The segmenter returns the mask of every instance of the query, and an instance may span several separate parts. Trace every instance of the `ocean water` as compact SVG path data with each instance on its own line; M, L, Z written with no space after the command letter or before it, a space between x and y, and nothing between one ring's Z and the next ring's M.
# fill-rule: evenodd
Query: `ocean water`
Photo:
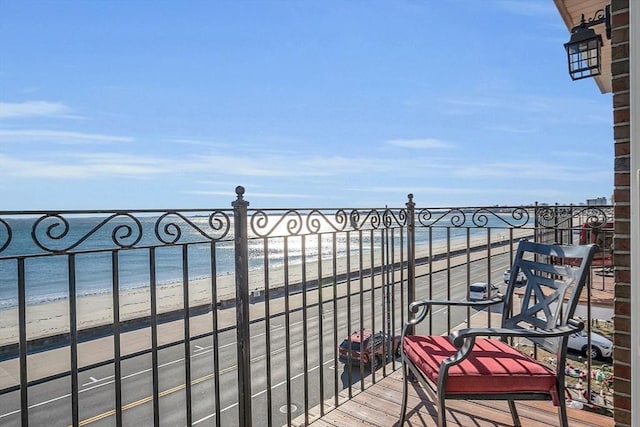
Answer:
M36 304L69 297L69 256L54 251L72 251L75 265L76 294L80 296L113 292L114 262L117 262L118 289L125 290L146 286L150 283L150 261L152 257L155 261L156 284L169 284L183 280L183 245L168 246L158 239L156 232L157 217L137 218L138 223L126 217L118 217L102 225L103 217L68 218L68 225L53 218L34 227L35 218L4 219L7 225L3 230L11 229L11 242L0 254L0 309L17 306L19 281L17 256L25 256L24 276L27 304ZM211 260L212 247L197 230L205 230L217 237L208 225L206 218L189 218L198 227L180 226L180 242L189 243L187 251L188 260L187 269L190 280L212 276ZM215 274L228 274L234 270L233 243L227 239L215 243L216 267ZM170 241L177 230L171 230L162 237ZM0 234L0 247L8 240ZM133 244L132 250L125 247Z
M233 227L230 220L219 230L211 226L206 217L192 217L176 226L158 227L158 217L131 218L124 216L114 218L102 225L103 217L81 217L68 219L68 224L51 217L34 227L37 218L11 218L0 221L0 249L8 242L4 250L0 251L0 309L17 306L19 282L17 257L24 256L24 279L27 304L38 304L69 297L70 256L55 251L73 251L77 296L89 295L112 292L114 279L113 270L117 270L117 284L119 292L148 286L151 280L150 265L151 257L155 260L156 283L160 285L181 282L186 269L189 280L229 274L234 271ZM286 261L291 264L301 263L304 251L307 261L316 261L319 255L326 258L346 256L347 239L351 239L351 252L357 252L360 244L365 251L381 249L383 232L365 230L361 233L323 233L302 238L298 236L286 238L250 239L248 250L249 269L263 269L266 252L270 267L282 265ZM453 239L466 237L468 226L471 237L487 233L487 228L478 228L476 224L457 224L453 228L451 221L443 221L444 226L432 227L431 238L433 243L444 241L448 237ZM416 228L416 247L426 247L430 235L426 228ZM505 222L498 216L489 218L486 227L505 227ZM394 230L395 253L400 251L400 230ZM219 238L227 228L230 232L213 244L202 235ZM179 244L166 246L163 242L175 240ZM117 245L134 245L131 250ZM215 264L211 263L215 254Z

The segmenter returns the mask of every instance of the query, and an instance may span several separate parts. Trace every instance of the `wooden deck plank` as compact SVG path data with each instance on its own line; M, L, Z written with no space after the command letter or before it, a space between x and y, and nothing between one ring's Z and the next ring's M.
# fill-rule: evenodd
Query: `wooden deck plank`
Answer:
M370 397L360 395L351 401L349 407L349 414L365 423L372 425L393 425L393 423L397 421L397 417L393 417L389 415L382 410L371 405L373 401ZM362 401L368 399L368 402Z
M352 426L397 427L402 397L402 371L398 370L362 392L359 392L350 400L310 424L313 427L341 427ZM513 425L507 402L501 401L447 401L447 420L450 427L505 427ZM404 427L413 427L420 426L435 427L437 423L436 408L430 400L427 393L418 386L411 384L408 400L407 419ZM549 402L524 401L516 403L523 427L558 426L557 408ZM573 427L613 427L613 418L583 410L568 408L569 425Z

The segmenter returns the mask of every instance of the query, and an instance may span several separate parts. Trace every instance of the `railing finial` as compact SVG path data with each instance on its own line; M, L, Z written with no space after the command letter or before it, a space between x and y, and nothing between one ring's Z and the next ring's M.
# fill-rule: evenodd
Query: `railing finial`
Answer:
M232 207L237 207L242 206L247 207L249 206L249 202L245 200L243 196L245 192L245 188L242 186L238 186L235 188L235 192L237 196L236 200L232 202Z
M414 204L413 199L414 195L411 193L409 193L407 197L408 197L408 202L406 204L407 208L408 207L410 206L408 205L415 206L415 202Z

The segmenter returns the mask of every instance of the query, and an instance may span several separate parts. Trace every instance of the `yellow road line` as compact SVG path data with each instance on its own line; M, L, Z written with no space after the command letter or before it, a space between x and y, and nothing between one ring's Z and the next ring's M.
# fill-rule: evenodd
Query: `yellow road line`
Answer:
M95 422L114 415L115 415L117 410L113 409L94 416L81 421L80 420L79 426L84 426ZM153 400L153 396L149 396L138 400L122 406L122 411L124 411L147 403ZM159 393L159 397L163 397L184 389L187 385L182 384L169 389L168 389ZM216 374L209 374L205 376L191 381L192 386L213 378ZM221 374L232 371L236 367L231 367L221 371L219 374ZM73 427L71 424L69 427Z

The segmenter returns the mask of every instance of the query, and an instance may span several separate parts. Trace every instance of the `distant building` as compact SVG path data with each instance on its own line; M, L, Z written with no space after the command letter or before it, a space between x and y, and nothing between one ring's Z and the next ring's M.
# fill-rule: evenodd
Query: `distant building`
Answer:
M605 197L600 197L592 199L587 199L586 203L588 206L599 205L606 205L607 203L607 198Z

